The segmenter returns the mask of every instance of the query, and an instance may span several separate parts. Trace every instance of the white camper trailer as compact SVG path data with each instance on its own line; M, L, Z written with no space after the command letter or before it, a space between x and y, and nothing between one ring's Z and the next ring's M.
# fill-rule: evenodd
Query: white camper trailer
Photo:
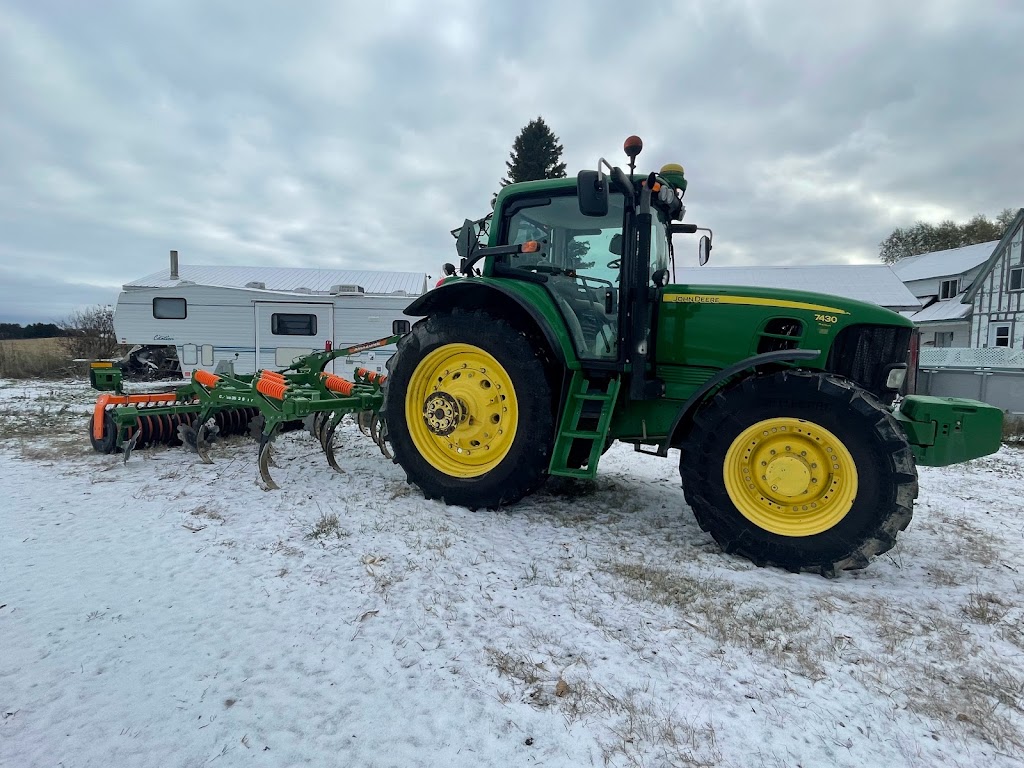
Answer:
M286 367L298 356L325 349L329 342L335 350L390 335L408 327L409 318L402 312L413 300L427 290L427 277L424 273L298 268L178 265L176 251L171 254L171 267L123 285L115 310L114 329L120 343L135 345L129 365L136 368L178 368L187 379L195 369L224 370L229 363L234 373L251 373L258 369ZM326 370L348 377L357 366L383 373L385 361L394 353L394 345L335 360Z

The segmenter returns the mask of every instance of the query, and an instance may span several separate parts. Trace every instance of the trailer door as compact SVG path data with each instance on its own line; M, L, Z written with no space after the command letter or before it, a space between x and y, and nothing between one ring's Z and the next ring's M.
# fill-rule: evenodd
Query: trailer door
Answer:
M297 357L316 351L324 350L328 341L333 342L333 303L255 302L255 341L257 369L275 369L287 367ZM325 370L333 373L333 364L329 364Z

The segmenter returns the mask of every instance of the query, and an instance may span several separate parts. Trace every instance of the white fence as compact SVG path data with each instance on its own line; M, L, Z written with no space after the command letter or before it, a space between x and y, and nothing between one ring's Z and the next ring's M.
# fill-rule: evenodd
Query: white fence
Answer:
M963 397L983 401L1010 413L1024 414L1024 350L1004 348L927 348L920 351L919 370L916 393L944 397Z
M1024 369L1024 350L1001 347L993 348L921 348L920 353L920 368L995 368Z

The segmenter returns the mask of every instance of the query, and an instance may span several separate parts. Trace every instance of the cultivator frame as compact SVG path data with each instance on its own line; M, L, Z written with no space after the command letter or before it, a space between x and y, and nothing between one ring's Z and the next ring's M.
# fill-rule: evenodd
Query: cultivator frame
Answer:
M196 452L204 463L214 463L208 451L217 435L248 433L259 441L258 464L260 479L265 490L279 488L269 472L273 464L272 445L275 438L285 427L304 425L320 444L332 469L343 472L335 457L334 434L345 414L356 414L360 430L371 437L386 457L392 458L387 443L387 431L379 415L384 398L382 390L386 376L359 367L352 381L324 370L332 360L398 342L400 334L348 347L312 353L296 359L287 369L275 370L263 369L250 376L195 370L189 383L171 391L128 394L123 391L121 371L109 363L94 363L90 370L91 386L104 393L98 397L90 423L90 439L95 450L110 454L121 450L125 464L134 450L157 444L182 444Z

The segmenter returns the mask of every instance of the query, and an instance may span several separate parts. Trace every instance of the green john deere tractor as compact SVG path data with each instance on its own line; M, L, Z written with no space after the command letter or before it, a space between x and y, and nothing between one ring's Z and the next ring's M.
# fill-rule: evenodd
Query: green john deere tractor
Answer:
M670 283L674 233L696 233L700 228L682 222L687 182L678 164L647 175L633 173L642 142L633 136L626 143L630 173L601 160L598 171L581 171L576 178L512 184L500 191L490 221L466 222L458 235L459 272L411 304L406 313L420 318L392 357L382 412L396 460L427 497L473 508L512 504L540 487L548 476L593 478L603 451L616 439L633 444L637 451L663 457L678 447L683 491L700 525L725 549L762 564L825 574L866 565L871 557L888 550L910 521L918 487L916 464L946 465L998 451L1002 413L976 400L900 396L913 326L908 319L878 306L828 295L784 290ZM700 264L706 263L712 240L705 234L699 244Z

